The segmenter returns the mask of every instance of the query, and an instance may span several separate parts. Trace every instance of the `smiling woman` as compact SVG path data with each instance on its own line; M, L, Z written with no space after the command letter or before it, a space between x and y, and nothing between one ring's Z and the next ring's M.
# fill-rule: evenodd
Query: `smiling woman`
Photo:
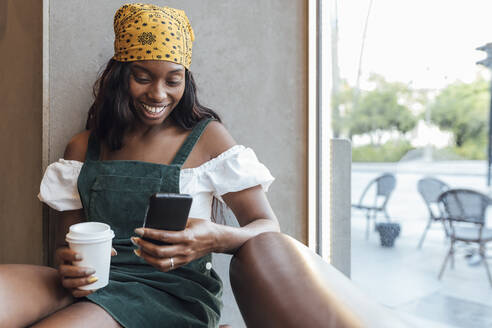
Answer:
M221 121L218 115L212 110L201 105L196 94L196 87L192 73L182 65L167 61L143 60L129 63L121 62L111 59L106 68L94 87L95 101L90 110L87 125L87 129L94 129L94 133L101 139L107 139L108 146L113 150L121 149L123 134L136 122L157 125L162 124L168 116L184 129L190 129L198 122L205 118L212 118L219 122Z
M132 99L131 107L136 115L143 121L150 120L152 124L161 124L169 115L176 106L183 95L184 89L185 72L181 65L170 62L160 62L146 61L140 64L134 63L131 68L131 76L129 86L129 92Z
M151 5L133 4L123 6L114 14L115 54L94 87L95 100L90 108L85 131L77 134L68 142L63 159L49 166L41 184L40 199L61 213L57 222L58 270L44 267L4 265L0 267L0 304L9 304L9 310L0 312L0 322L12 326L50 327L55 326L87 326L114 327L214 327L218 325L221 309L222 282L211 266L211 252L233 253L249 239L263 232L279 230L277 219L264 193L274 179L266 167L259 162L253 150L236 144L214 111L201 105L196 96L196 87L190 70L193 32L184 11ZM86 286L98 280L98 273L91 268L75 266L73 262L81 260L81 255L64 245L69 226L82 221L93 221L108 224L115 233L109 282L105 288L92 290ZM167 231L142 228L150 196L156 192L189 194L194 198L187 225L184 231ZM240 224L239 228L216 224L211 218L213 202L222 202L231 208ZM162 245L144 240L140 237L167 243ZM26 310L25 304L31 304L34 298L35 303Z

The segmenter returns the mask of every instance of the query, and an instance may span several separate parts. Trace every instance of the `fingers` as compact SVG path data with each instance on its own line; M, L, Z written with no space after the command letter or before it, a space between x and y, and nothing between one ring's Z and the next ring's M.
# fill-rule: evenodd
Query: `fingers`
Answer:
M181 255L187 256L189 248L181 244L173 245L160 246L133 236L131 239L134 245L140 248L148 254L155 257L160 258L168 258L172 256Z
M63 261L66 262L70 262L79 261L83 259L82 256L74 251L67 247L65 247L57 249L56 253L59 258Z
M191 238L189 230L175 231L169 231L147 228L139 228L134 230L139 236L159 241L170 243L177 243L190 242Z
M72 293L73 297L77 298L84 297L93 293L96 290L83 290L75 289L71 291L73 292Z
M94 276L89 276L91 277L75 278L66 278L62 279L62 286L68 289L73 289L87 285L88 285L97 281L99 279L98 278Z
M159 270L165 272L175 269L187 263L186 259L180 256L174 257L170 258L156 258L139 249L134 251L136 255L142 258L148 263Z
M95 276L91 276L96 272L93 268L75 266L70 263L82 260L82 256L74 251L67 247L57 249L56 253L57 257L62 260L62 264L58 267L58 271L61 277L62 286L70 291L73 297L77 298L84 297L94 292L96 290L83 290L77 288L88 285L97 281L99 279ZM112 256L116 255L116 250L113 248L111 252Z
M112 248L111 251L111 256L116 256L118 254L115 248Z
M79 267L71 265L67 265L63 264L59 266L58 270L59 274L63 277L70 277L74 278L81 277L86 277L91 275L95 273L95 270L91 268L85 267Z

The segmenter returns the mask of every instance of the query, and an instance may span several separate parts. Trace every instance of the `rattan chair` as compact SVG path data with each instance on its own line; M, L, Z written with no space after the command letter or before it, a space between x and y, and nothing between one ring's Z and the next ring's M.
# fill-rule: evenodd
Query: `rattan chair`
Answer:
M450 189L439 196L438 202L443 206L444 212L443 222L448 235L450 238L450 247L442 266L438 277L441 279L445 269L448 260L451 259L451 266L454 267L454 263L455 243L460 242L478 245L478 252L485 267L489 282L492 288L492 279L486 258L486 243L492 241L492 229L486 228L485 219L486 209L492 202L492 200L486 195L476 191L465 189Z
M451 188L445 183L438 179L430 177L426 177L419 180L417 184L417 188L425 203L429 213L429 219L426 226L421 238L418 244L418 248L421 248L427 233L433 222L442 222L443 214L438 204L438 199L441 194L445 191Z
M387 211L386 207L390 197L396 185L396 179L394 175L390 173L385 173L370 181L362 193L358 203L352 205L353 208L365 211L366 219L366 239L369 239L370 221L372 220L376 221L378 213L383 213L388 221L390 221L390 217ZM366 196L371 188L375 188L375 196L371 203L369 204Z

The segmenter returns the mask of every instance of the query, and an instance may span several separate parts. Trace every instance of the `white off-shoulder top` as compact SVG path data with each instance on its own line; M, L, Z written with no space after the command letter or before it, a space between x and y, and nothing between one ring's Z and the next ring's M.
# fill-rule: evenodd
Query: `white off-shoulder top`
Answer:
M221 196L227 193L240 191L254 186L261 185L264 191L268 191L269 187L274 180L267 167L259 162L253 150L241 145L236 145L198 167L182 169L180 173L180 192L190 194L193 198L189 216L195 218L210 219L213 196L222 201ZM60 211L74 210L82 208L80 197L77 187L77 181L83 162L61 159L49 165L44 174L40 187L39 199L54 209Z

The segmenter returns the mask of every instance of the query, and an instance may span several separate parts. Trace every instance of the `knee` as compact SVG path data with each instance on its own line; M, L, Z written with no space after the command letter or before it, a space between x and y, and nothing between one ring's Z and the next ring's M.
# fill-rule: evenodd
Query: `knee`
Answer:
M4 308L3 307L4 303L3 305L4 298L9 295L5 295L11 292L15 288L17 284L16 280L18 280L18 270L17 265L6 264L2 264L0 267L0 307Z
M8 327L13 326L25 326L35 321L46 314L60 307L60 304L65 303L67 293L63 291L59 282L57 271L52 268L30 265L7 264L9 265L0 265L0 322Z
M5 265L0 265L0 322L8 327L13 326L18 322L14 317L18 314L13 310L14 304L15 298L16 293L20 293L20 291L15 291L18 287L18 283L16 277L17 269L15 265L7 265L3 264Z

